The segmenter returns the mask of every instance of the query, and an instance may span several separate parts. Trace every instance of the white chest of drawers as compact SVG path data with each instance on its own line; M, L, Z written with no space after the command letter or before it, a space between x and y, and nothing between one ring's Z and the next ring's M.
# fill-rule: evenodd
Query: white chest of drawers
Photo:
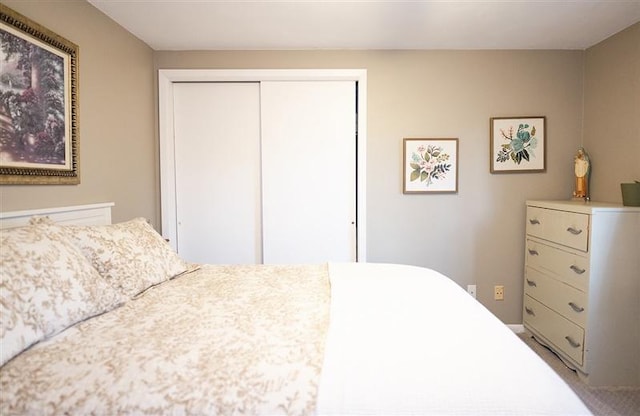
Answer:
M552 349L590 385L607 386L640 386L640 208L581 201L527 201L523 314L523 324L538 340Z

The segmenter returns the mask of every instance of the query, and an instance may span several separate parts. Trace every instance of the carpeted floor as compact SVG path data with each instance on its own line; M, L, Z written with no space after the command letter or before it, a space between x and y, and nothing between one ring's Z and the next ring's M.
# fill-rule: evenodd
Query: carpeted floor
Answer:
M600 387L592 387L585 384L580 380L575 372L567 367L552 351L538 343L527 331L517 335L551 366L569 385L583 401L593 414L599 416L640 416L640 388L634 388L622 387L618 388Z

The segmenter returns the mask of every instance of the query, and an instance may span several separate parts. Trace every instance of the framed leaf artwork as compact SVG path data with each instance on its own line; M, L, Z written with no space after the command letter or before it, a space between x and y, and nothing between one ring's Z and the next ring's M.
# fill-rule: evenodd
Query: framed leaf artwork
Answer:
M433 139L421 138L405 138L403 142L403 193L407 194L416 193L457 193L458 181L458 138Z
M546 119L543 115L533 117L495 117L490 119L490 173L510 173L533 172L546 172Z

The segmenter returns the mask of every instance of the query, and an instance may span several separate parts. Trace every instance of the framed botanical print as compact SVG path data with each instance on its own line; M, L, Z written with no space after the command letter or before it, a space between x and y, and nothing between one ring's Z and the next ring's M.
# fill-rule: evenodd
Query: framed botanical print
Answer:
M403 142L403 193L407 194L416 193L457 193L458 185L458 138L440 138L436 139L426 138L405 138Z
M544 172L546 168L546 129L544 116L536 116L534 117L495 117L490 119L490 173Z

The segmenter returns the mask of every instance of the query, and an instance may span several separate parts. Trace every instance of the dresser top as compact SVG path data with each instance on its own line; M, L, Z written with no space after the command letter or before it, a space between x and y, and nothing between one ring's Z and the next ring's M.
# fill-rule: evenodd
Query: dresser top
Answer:
M597 212L636 212L640 213L640 207L624 206L621 204L591 201L588 202L580 200L529 200L525 202L527 206L533 206L550 209L564 210L589 214Z

